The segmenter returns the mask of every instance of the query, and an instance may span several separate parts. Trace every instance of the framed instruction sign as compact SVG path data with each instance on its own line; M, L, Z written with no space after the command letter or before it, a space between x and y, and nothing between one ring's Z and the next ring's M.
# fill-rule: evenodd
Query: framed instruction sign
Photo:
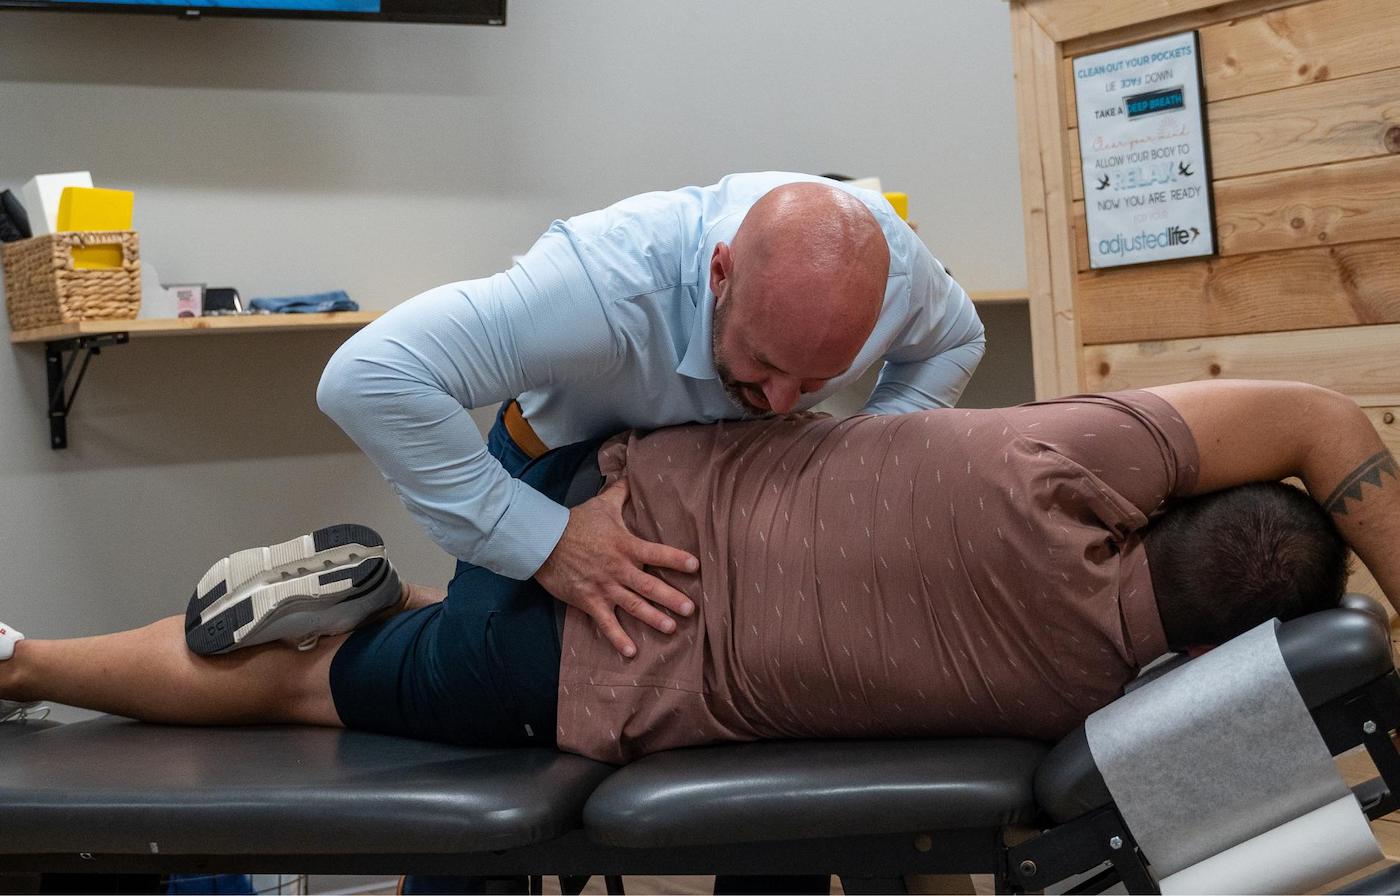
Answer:
M1084 188L1090 266L1094 269L1208 255L1216 252L1197 32L1192 31L1072 59Z

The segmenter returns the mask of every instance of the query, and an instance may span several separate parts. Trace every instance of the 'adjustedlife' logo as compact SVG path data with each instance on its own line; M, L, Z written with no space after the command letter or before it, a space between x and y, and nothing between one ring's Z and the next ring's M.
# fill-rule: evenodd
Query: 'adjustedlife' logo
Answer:
M1100 255L1122 255L1147 249L1167 248L1189 244L1199 237L1200 233L1197 227L1183 228L1177 225L1170 225L1161 231L1141 231L1132 236L1121 234L1098 241L1098 250Z

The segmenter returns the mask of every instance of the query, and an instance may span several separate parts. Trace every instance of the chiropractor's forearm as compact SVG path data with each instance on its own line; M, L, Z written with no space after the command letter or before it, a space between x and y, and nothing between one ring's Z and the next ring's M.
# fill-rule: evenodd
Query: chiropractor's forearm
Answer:
M467 408L511 397L516 386L485 366L498 352L472 325L471 308L462 309L458 285L435 289L393 310L345 343L328 365L318 390L318 402L377 466L430 537L452 555L515 578L529 578L548 557L567 523L568 511L508 474L489 452Z
M979 364L986 350L985 331L971 300L956 284L951 284L950 308L937 332L923 345L913 346L891 354L881 371L874 389L864 408L865 413L885 414L906 413L955 405Z
M975 341L959 345L933 358L913 364L887 364L880 374L877 384L863 409L863 413L882 414L907 413L955 405L980 361L985 349L985 342L979 338Z
M865 413L882 414L906 413L955 406L985 352L985 331L972 299L922 243L911 235L914 244L909 273L909 300L919 313L911 317L897 341L888 351L876 385L863 409Z
M436 287L396 307L346 342L329 363L318 391L318 402L375 463L431 538L452 555L516 579L532 577L553 551L568 524L569 511L513 477L490 455L468 408L490 408L534 388L558 384L570 376L586 381L617 358L621 345L568 236L556 224L511 269L488 278Z

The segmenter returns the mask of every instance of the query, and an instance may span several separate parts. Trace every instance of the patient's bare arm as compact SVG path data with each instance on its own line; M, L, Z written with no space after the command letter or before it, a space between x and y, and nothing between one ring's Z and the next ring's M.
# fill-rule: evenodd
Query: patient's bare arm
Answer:
M1213 491L1249 482L1299 477L1336 522L1344 537L1375 577L1391 603L1400 612L1400 469L1363 412L1348 398L1333 391L1301 383L1238 380L1179 384L1148 389L1174 405L1194 436L1200 452L1200 471L1195 493Z

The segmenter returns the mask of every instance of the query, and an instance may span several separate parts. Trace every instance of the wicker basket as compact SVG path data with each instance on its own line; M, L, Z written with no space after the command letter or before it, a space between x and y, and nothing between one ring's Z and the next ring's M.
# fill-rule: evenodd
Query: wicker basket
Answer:
M141 292L138 233L131 231L64 232L3 244L3 266L6 305L11 327L17 331L58 324L91 320L134 319L139 311ZM122 248L122 267L113 269L74 269L72 248L118 243Z

